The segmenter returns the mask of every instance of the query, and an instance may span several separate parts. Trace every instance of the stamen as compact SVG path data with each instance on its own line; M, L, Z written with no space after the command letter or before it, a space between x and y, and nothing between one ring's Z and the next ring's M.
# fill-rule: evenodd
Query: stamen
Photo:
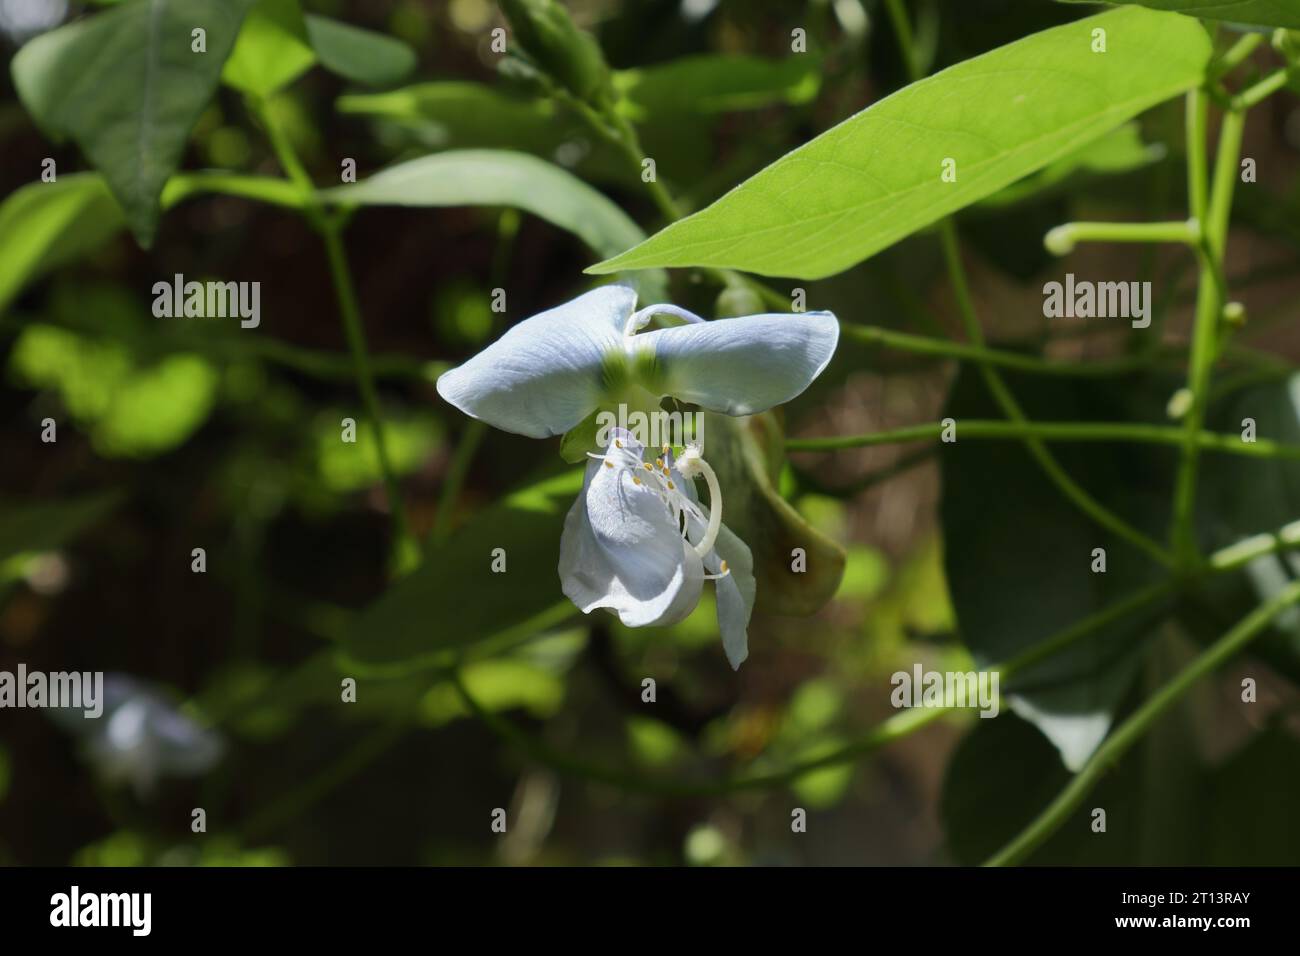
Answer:
M709 489L710 509L708 525L703 539L694 547L697 554L703 558L714 546L721 526L722 506L721 490L715 473L711 467L702 457L698 446L690 445L677 463L678 470L685 478L691 478L697 475L703 476Z
M632 479L635 485L640 485L643 483L640 477L633 475Z
M605 460L604 464L606 468L611 468L611 470L614 466L612 462L607 460Z

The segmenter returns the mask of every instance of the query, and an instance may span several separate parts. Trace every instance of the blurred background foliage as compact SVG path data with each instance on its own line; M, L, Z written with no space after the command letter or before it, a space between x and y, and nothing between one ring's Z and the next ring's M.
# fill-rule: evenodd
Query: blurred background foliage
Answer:
M776 474L775 493L847 554L835 598L812 619L756 614L749 661L733 675L719 650L711 597L676 628L629 630L603 614L584 619L562 596L554 573L559 523L577 486L554 446L480 428L439 400L432 381L521 318L575 295L594 252L569 231L520 209L448 202L420 210L380 204L357 212L347 242L406 505L416 532L437 546L416 575L389 586L390 523L369 429L341 444L340 420L363 417L319 242L291 212L229 196L171 197L150 251L122 232L122 214L73 144L52 145L19 104L6 68L0 122L4 196L0 237L0 668L126 671L166 688L183 713L218 728L228 743L222 762L201 778L166 780L148 798L99 781L71 738L37 711L5 711L0 719L0 862L25 864L620 863L973 863L1002 844L1060 788L1067 774L1050 742L1018 717L943 720L861 762L834 764L773 787L677 796L659 785L775 770L834 751L889 714L889 676L897 670L972 668L949 602L934 449L908 445L793 458ZM869 0L576 0L567 7L605 52L620 113L637 128L667 190L697 209L787 151L906 82L882 6ZM648 233L661 224L632 164L489 43L503 16L489 0L307 0L303 9L400 40L389 58L348 63L348 40L308 17L320 61L267 102L318 185L336 184L341 156L355 159L362 178L396 162L459 149L514 150L545 159L598 189ZM1070 826L1034 856L1040 862L1294 862L1300 858L1294 685L1279 679L1255 711L1233 707L1235 674L1172 717L1104 783L1112 839ZM1123 328L1042 321L1043 232L1068 218L1175 217L1183 195L1179 103L1171 103L963 213L979 301L996 337L1067 359L1115 355L1129 346ZM1300 228L1300 112L1292 95L1259 109L1246 145L1261 167L1259 188L1241 191L1230 271L1251 314L1250 345L1300 356L1293 318ZM1055 536L1064 505L1016 482L1028 467L1005 445L971 449L964 494L946 497L949 561L1003 576L1009 588L988 591L989 628L1010 627L1017 583L1045 602L1072 602L1058 566L998 544L1000 534ZM783 416L791 434L853 434L937 419L947 403L980 399L951 389L956 368L843 340L834 364ZM835 278L807 284L809 304L857 322L950 336L956 325L933 238L920 235ZM1082 12L1038 0L912 3L921 57L936 70ZM224 86L200 118L181 165L278 175L276 160L236 91ZM149 289L174 275L262 282L262 327L242 331L234 321L154 319ZM1084 266L1097 274L1156 279L1168 340L1185 338L1193 278L1178 255L1087 250ZM1142 637L1156 650L1128 664L1119 709L1196 645L1195 627L1150 624ZM6 63L23 39L85 11L86 4L0 0ZM1098 498L1122 490L1140 514L1148 462L1087 455L1078 462ZM707 275L673 276L672 300L709 316L723 310ZM53 212L32 194L45 157L57 160L62 193ZM457 661L472 697L506 726L473 716L447 675ZM477 563L495 545L508 548L509 573L485 576ZM1040 399L1049 412L1100 400L1056 393ZM509 834L490 833L492 808L509 808ZM208 834L190 834L191 807L207 809ZM808 833L790 833L791 808L809 809ZM642 705L640 680L657 678L658 704ZM514 727L540 746L529 756L507 738ZM342 677L358 680L356 704L339 703ZM306 70L310 57L244 67ZM807 30L807 55L790 55L793 28ZM43 418L58 420L58 443L39 442ZM363 610L374 642L349 641ZM207 573L190 572L194 547L207 549ZM491 311L492 289L507 290L506 313Z

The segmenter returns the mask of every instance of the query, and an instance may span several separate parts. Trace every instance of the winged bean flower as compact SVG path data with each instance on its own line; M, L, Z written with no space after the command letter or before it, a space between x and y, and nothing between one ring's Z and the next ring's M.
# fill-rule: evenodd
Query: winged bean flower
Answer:
M674 305L660 304L637 310L635 292L626 286L603 286L558 307L518 323L484 351L438 378L437 388L442 397L468 415L510 432L536 438L563 435L603 408L618 402L653 408L666 396L732 417L757 414L798 396L829 364L838 341L838 321L830 312L767 314L707 321ZM689 444L679 456L667 445L649 453L640 437L621 427L601 431L608 436L600 454L590 453L582 490L566 517L560 544L559 574L564 592L585 614L604 607L632 627L675 624L697 606L705 581L715 581L719 627L728 661L737 668L747 655L747 629L756 591L751 551L722 522L722 489L699 444ZM672 315L684 324L643 332L656 315ZM709 506L700 503L694 481L701 478L709 488Z
M102 777L111 784L129 783L140 798L151 796L162 776L199 776L211 769L223 755L224 741L218 733L203 727L180 711L150 684L124 674L106 674L103 685L104 711L98 719L85 718L79 710L51 712L57 721L82 739L86 756Z

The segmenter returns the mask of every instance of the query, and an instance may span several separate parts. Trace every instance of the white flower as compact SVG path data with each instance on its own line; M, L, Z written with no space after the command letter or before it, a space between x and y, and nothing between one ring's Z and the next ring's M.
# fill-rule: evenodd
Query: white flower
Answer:
M151 796L161 776L198 776L212 768L222 756L225 744L216 732L202 727L181 712L159 692L144 682L123 674L107 674L103 686L104 707L101 717L85 718L80 711L56 711L52 713L59 722L83 739L87 757L106 781L113 784L129 783L140 798Z
M747 658L747 628L756 594L750 548L721 524L721 492L712 470L693 446L676 461L668 445L654 461L646 460L645 447L629 432L615 428L604 456L591 456L582 491L567 515L561 540L559 571L564 592L586 614L599 607L615 611L624 625L634 627L672 624L684 619L698 604L704 580L716 580L717 615L725 653L734 669ZM692 479L697 475L706 478L713 512L699 503Z
M655 406L664 395L734 417L755 414L798 396L832 359L838 340L838 322L832 313L766 314L707 322L673 305L655 305L636 311L635 291L620 285L596 288L566 304L518 323L484 351L437 379L438 393L466 414L513 433L539 438L565 434L601 407L618 401ZM728 661L736 668L747 656L747 630L756 591L751 550L722 524L722 491L699 446L689 446L677 461L666 444L658 457L648 461L643 443L623 428L615 428L603 453L588 463L582 492L567 515L561 539L559 572L564 592L584 613L609 608L626 626L668 625L682 620L698 605L704 580L716 581L718 623ZM642 332L656 314L673 315L687 324ZM693 480L702 477L709 487L709 509L699 503Z
M756 315L708 322L673 305L654 305L635 312L636 293L626 286L610 285L597 288L565 304L518 323L493 344L462 365L443 374L437 381L438 394L463 412L503 430L539 439L566 433L611 397L639 389L657 397L667 395L725 415L752 415L788 401L800 394L824 369L834 354L840 327L831 312ZM655 314L669 314L685 320L686 325L641 332Z

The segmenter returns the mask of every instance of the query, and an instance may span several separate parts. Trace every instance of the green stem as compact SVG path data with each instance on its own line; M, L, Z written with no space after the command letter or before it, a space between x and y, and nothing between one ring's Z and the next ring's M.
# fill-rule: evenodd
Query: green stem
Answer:
M323 239L345 333L351 354L357 383L375 439L378 462L383 476L387 500L395 531L394 566L399 573L409 570L418 563L420 551L408 523L399 485L389 452L385 427L372 372L361 315L342 240L342 220L324 215L316 204L314 184L287 137L261 98L249 97L247 101L250 110L264 129L277 159L301 195L301 210Z
M376 454L385 485L387 499L395 530L395 567L400 573L410 570L419 559L419 547L409 527L399 484L389 451L382 413L371 369L363 325L338 225L331 222L324 225L322 233L345 332L355 368L357 382L376 443Z
M486 432L486 426L481 420L471 420L462 435L446 471L429 544L435 546L445 541L450 531L451 518L471 462Z
M1247 59L1264 40L1263 34L1257 33L1248 33L1239 38L1230 48L1211 65L1211 74L1216 77L1221 77L1230 72Z
M1067 499L1098 524L1141 550L1161 565L1169 566L1174 562L1164 548L1099 503L1074 481L1038 438L1025 437L1026 448ZM940 223L940 236L950 279L968 337L976 347L984 347L984 337L976 314L961 261L955 229L949 218ZM991 364L981 363L980 369L988 389L1006 417L1017 424L1027 425L1027 418L997 370Z
M1128 356L1111 360L1077 363L1047 360L1038 357L931 337L908 334L877 327L841 323L841 330L844 335L870 345L878 345L909 353L972 361L1033 373L1058 376L1098 377L1121 374L1141 368L1151 363L1156 356L1152 353Z
M923 78L921 68L915 56L912 30L901 0L886 0L886 5L891 24L895 32L902 57L910 80L915 82Z
M504 718L484 708L469 691L458 673L453 672L449 678L472 714L503 739L534 760L565 774L596 780L624 790L680 797L717 796L740 791L770 788L789 784L816 770L857 760L917 731L957 708L948 706L909 708L890 716L857 739L829 753L768 773L743 775L712 782L694 782L648 777L589 762L564 754L527 735ZM1139 591L1051 636L1006 662L986 668L1003 676L1012 675L1060 651L1087 636L1168 595L1174 589L1171 581Z
M1282 612L1300 600L1300 581L1292 583L1271 600L1257 608L1208 648L1137 709L1132 715L1110 734L1088 761L1046 809L1022 832L986 862L985 866L1008 866L1022 862L1065 823L1104 774L1115 765L1123 754L1142 737L1156 720L1195 685L1248 645Z
M1186 97L1186 118L1185 123L1187 173L1190 215L1200 222L1204 222L1207 201L1206 188L1207 179L1205 146L1208 122L1208 99L1200 88L1189 91Z
M1199 451L1201 447L1198 440L1208 404L1211 369L1217 357L1219 322L1226 293L1221 287L1222 260L1244 126L1244 114L1234 111L1224 113L1214 176L1214 188L1206 210L1200 220L1204 225L1202 246L1199 257L1199 280L1187 384L1192 400L1184 421L1186 439L1184 452L1175 483L1171 541L1174 552L1185 565L1196 559L1194 518ZM1204 150L1195 150L1189 142L1189 156Z
M1118 422L1012 422L997 420L955 420L955 440L974 439L1035 440L1065 442L1117 442L1167 445L1182 448L1187 440L1186 431L1180 427ZM827 452L857 447L867 447L941 438L945 427L940 421L861 435L787 440L785 446L788 451ZM1300 460L1300 445L1284 444L1265 439L1245 443L1238 435L1199 431L1194 437L1198 447L1224 453L1274 460Z
M1288 69L1279 69L1231 99L1231 109L1236 112L1243 112L1253 107L1269 96L1283 88L1287 83L1290 75Z
M1174 243L1194 245L1200 240L1200 230L1196 221L1183 221L1139 223L1119 222L1084 222L1067 223L1049 230L1043 242L1049 251L1058 256L1066 255L1072 251L1078 242L1160 243Z

